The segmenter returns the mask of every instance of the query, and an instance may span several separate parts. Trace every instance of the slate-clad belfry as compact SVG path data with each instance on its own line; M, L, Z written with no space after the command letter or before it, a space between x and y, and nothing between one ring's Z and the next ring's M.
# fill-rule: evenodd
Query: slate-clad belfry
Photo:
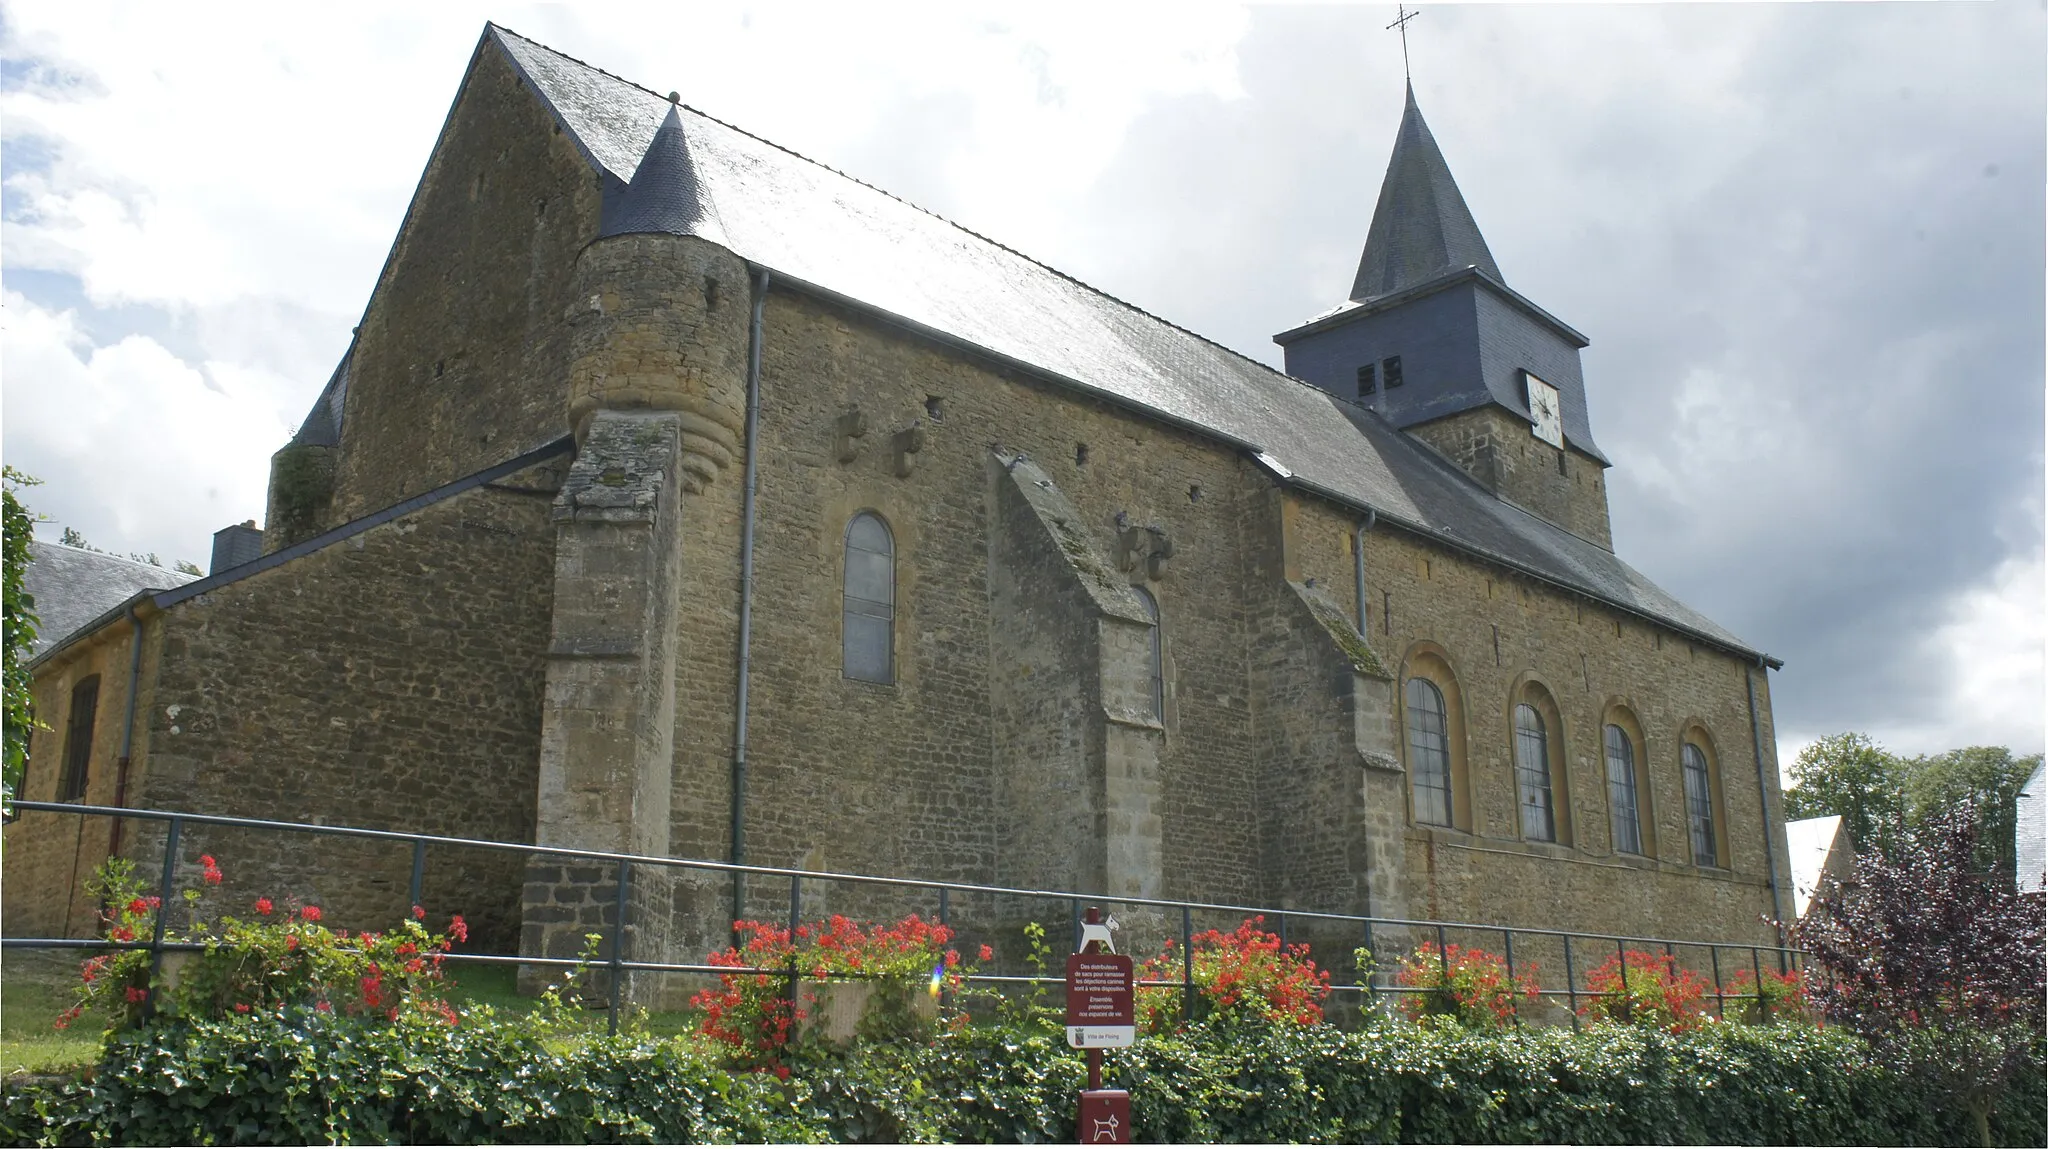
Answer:
M355 337L298 436L276 455L262 557L185 585L136 593L36 655L37 711L57 731L35 742L24 796L336 823L572 848L1042 889L1646 935L1770 942L1785 859L1767 675L1777 662L1651 584L1616 555L1576 331L1507 286L1410 92L1349 296L1282 334L1282 374L849 177L495 26L487 27ZM615 916L615 870L542 855L449 849L431 858L422 895L432 912L465 912L481 943L571 957ZM407 910L409 853L369 843L280 846L243 831L195 830L179 848L218 856L236 888L318 901L336 922L374 927ZM88 930L90 908L56 893L110 851L160 860L161 832L39 819L9 827L9 935ZM627 957L698 961L740 914L786 913L787 892L634 869ZM816 882L802 912L895 915L933 907Z

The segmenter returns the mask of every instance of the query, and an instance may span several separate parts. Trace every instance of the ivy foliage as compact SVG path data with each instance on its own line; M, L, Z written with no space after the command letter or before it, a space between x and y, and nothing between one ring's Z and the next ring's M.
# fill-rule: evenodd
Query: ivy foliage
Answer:
M10 1083L0 1107L0 1142L23 1145L365 1142L1072 1142L1083 1063L1054 1030L1028 1024L977 1026L929 1042L862 1043L845 1050L807 1050L791 1061L791 1077L731 1071L694 1039L629 1036L566 1041L519 1020L479 1012L454 1027L403 1014L397 1022L289 1009L257 1015L174 1021L116 1035L89 1081ZM1352 1142L1847 1144L1960 1144L1969 1119L1882 1064L1853 1033L1796 1026L1711 1025L1676 1035L1629 1026L1490 1032L1380 1024L1356 1032L1222 1016L1108 1055L1106 1083L1130 1089L1138 1138L1158 1142ZM2041 1090L2011 1090L1992 1123L2001 1144L2040 1145L2048 1135Z
M40 482L10 466L4 468L4 479L0 479L0 669L4 669L4 735L0 735L0 802L10 802L19 791L30 733L38 727L32 712L31 676L25 664L28 648L36 637L39 624L32 595L25 590L25 572L33 557L30 546L35 518L17 498L17 490Z

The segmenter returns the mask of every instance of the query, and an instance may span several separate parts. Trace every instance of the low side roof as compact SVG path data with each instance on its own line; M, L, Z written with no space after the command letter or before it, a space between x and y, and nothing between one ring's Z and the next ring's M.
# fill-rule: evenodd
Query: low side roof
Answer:
M1762 656L1731 633L1669 595L1607 551L1504 502L1376 415L1140 310L934 214L685 106L678 109L694 175L735 253L786 278L1153 415L1213 435L1259 456L1283 479L1466 550L1753 658ZM603 177L628 183L672 106L666 98L492 25L484 35L503 50Z
M33 596L39 621L38 636L30 648L31 659L52 648L140 591L175 589L199 577L112 555L40 540L30 540L31 561L23 574L25 592Z

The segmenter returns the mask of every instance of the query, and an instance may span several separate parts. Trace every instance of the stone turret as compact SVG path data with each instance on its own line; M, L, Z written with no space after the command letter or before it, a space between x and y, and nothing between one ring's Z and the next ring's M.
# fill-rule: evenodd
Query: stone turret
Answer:
M601 233L578 257L575 300L567 317L572 326L569 417L579 442L586 440L593 415L600 410L676 411L682 435L682 469L687 490L698 493L739 455L744 416L750 286L746 264L724 246L715 214L695 176L678 112L672 107L625 190L607 200Z

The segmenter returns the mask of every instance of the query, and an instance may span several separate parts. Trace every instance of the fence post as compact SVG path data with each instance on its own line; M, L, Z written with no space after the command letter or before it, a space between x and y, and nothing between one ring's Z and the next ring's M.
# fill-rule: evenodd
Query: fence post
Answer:
M1759 1020L1761 1020L1764 1008L1760 960L1756 947L1751 947L1754 983L1753 987L1756 997L1756 1006Z
M942 886L939 891L939 899L938 914L939 924L943 926L948 925L949 911L949 899L950 889Z
M1192 932L1191 909L1184 904L1181 909L1182 920L1184 1016L1184 1021L1192 1021L1195 1007L1196 992L1192 969Z
M1511 1000L1518 991L1518 984L1515 978L1515 967L1512 940L1512 930L1504 928L1503 933L1505 960ZM1521 1021L1518 1004L1514 1016L1515 1025L1519 1028Z
M1439 953L1442 984L1447 987L1450 982L1450 975L1448 967L1446 927L1441 923L1437 923L1436 930Z
M1289 938L1286 915L1284 911L1276 912L1278 932L1283 952L1287 949Z
M788 965L786 993L790 1022L794 1024L799 1006L799 972L796 954L795 934L799 926L801 915L802 880L799 875L791 874L789 906L787 920L788 940L791 950Z
M1079 952L1082 945L1082 913L1079 899L1070 899L1070 911L1072 935L1072 941L1070 952Z
M1564 936L1564 962L1567 981L1567 993L1573 1029L1575 1033L1580 1030L1581 1024L1577 1008L1576 980L1573 961L1572 936L1568 934Z
M1625 939L1616 937L1617 953L1620 964L1620 980L1624 1023L1630 1023L1633 1019L1633 1011L1632 996L1626 978L1628 971L1625 943Z
M1717 1019L1725 1020L1725 996L1718 957L1719 945L1710 945L1710 959L1715 984L1717 1007Z
M413 844L413 848L409 887L409 906L422 906L423 884L426 844L423 840L416 840Z
M145 1016L154 1015L156 987L161 964L163 940L167 916L171 902L171 889L177 862L182 820L174 816L169 819L158 894L159 902L157 908L151 944L150 974L143 1011Z
M623 973L623 956L630 875L630 862L622 859L618 864L615 894L615 922L611 950L611 983L608 998L608 1034L617 1036L620 1000L624 992Z

